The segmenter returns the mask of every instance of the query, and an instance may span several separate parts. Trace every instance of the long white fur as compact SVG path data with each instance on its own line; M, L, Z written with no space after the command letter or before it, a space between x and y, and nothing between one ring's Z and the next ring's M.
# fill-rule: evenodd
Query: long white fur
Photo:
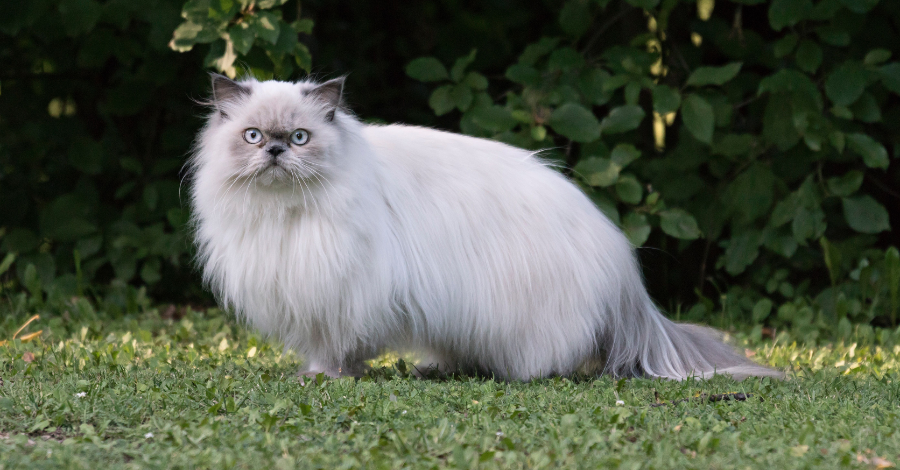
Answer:
M307 359L307 373L325 372L331 375L359 373L363 361L387 349L420 351L431 365L487 371L502 379L521 380L572 373L593 362L604 361L604 371L617 376L642 375L679 379L725 372L738 378L780 374L742 358L703 328L672 323L659 312L646 292L632 246L619 230L573 183L540 162L532 153L494 141L404 125L365 125L340 108L328 122L328 105L307 94L317 84L245 80L241 84L252 92L240 99L219 103L201 134L191 164L194 176L192 194L199 258L204 278L221 302L262 332L276 336ZM247 127L261 127L265 121L310 129L311 139L326 150L310 162L296 162L291 174L259 177L261 161L237 159L230 151Z

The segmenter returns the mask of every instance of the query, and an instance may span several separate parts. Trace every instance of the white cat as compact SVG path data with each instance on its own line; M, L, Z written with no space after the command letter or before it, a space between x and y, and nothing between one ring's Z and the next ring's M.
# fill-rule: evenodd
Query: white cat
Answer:
M509 381L570 374L597 363L614 376L648 376L678 379L724 373L740 378L751 376L781 376L779 372L752 363L715 338L714 330L670 322L659 312L647 294L631 244L576 186L527 151L494 141L404 125L364 125L341 106L343 78L323 83L235 80L213 76L213 108L190 163L193 173L192 197L200 262L206 282L224 305L264 333L278 337L306 358L305 376L321 372L334 376L362 373L364 362L385 350L415 351L428 357L422 364L446 370L478 370Z

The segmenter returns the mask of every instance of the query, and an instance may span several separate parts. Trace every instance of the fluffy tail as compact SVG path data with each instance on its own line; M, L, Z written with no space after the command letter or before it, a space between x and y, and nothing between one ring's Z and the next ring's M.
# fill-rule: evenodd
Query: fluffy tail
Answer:
M612 337L607 351L606 371L615 375L642 375L680 380L690 377L709 378L715 374L728 374L738 381L749 377L764 377L785 378L782 372L756 364L738 353L730 346L721 341L722 334L713 329L696 325L675 323L665 318L649 301L630 318L624 318L608 332Z

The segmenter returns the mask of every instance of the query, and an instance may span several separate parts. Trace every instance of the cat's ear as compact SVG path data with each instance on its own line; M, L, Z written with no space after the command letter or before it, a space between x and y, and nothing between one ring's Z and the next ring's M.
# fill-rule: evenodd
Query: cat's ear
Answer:
M223 104L235 101L250 94L250 89L247 87L238 83L223 75L212 73L211 78L213 97L213 103L224 117Z
M326 116L326 121L333 121L337 108L341 106L342 94L346 76L342 76L323 83L308 91L307 95L318 99L325 104L328 109Z

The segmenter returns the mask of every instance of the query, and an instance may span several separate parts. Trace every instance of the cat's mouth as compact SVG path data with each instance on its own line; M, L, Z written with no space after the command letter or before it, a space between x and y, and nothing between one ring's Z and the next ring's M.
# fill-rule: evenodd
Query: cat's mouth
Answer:
M257 178L262 185L269 186L273 184L273 183L287 181L291 179L291 174L284 167L273 161L271 162L264 168L257 173Z

